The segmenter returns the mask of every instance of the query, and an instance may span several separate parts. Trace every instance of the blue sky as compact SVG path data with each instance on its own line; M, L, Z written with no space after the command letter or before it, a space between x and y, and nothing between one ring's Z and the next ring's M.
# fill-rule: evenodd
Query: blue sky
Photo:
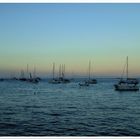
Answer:
M91 60L93 64L92 67L95 75L108 76L112 76L121 75L126 56L129 56L130 74L135 76L140 74L140 64L138 63L140 59L140 38L140 4L75 4L69 4L0 4L0 57L1 55L0 64L0 75L4 75L8 73L17 73L22 69L26 69L26 65L29 64L31 71L36 65L38 73L42 74L46 74L51 71L53 62L55 62L58 71L59 64L65 64L66 66L67 73L73 73L86 74L88 66L88 61Z

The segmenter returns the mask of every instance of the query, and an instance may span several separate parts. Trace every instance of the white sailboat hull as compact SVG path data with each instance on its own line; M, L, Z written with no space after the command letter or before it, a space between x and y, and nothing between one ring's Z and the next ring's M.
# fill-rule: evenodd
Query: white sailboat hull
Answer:
M60 84L60 81L56 79L53 79L49 81L49 83L54 84Z
M113 86L115 86L115 90L120 91L138 91L139 89L140 88L136 85L126 84L120 84L116 85Z
M127 55L126 64L126 79L125 79L120 78L122 79L118 82L119 83L113 86L115 86L115 90L120 91L138 91L139 90L138 83L139 83L138 79L132 78L128 78L128 57Z
M80 84L79 82L79 86L89 86L89 83L85 82L81 82Z
M97 80L95 79L91 79L87 81L89 84L97 84Z

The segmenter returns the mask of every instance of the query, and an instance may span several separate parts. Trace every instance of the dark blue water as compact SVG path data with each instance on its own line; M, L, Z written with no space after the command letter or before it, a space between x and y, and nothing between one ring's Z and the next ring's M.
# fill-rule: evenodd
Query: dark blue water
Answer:
M110 79L99 79L97 85L95 85L88 87L79 88L77 81L69 84L52 85L44 81L43 81L38 84L33 84L24 82L14 81L8 81L0 82L0 136L140 136L140 92L119 92L115 91L113 86L116 80Z

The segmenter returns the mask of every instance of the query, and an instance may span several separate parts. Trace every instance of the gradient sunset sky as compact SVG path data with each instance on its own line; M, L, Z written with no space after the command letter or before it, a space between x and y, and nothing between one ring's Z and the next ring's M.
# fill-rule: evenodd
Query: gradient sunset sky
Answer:
M29 65L29 69L33 70L35 64L38 74L45 75L52 70L52 63L55 62L56 66L56 71L58 71L59 64L66 64L66 72L70 74L74 73L81 74L86 74L88 69L88 63L91 59L93 73L97 76L120 76L124 67L126 56L129 56L129 72L131 76L140 76L140 8L140 4L99 4L95 3L89 4L61 4L0 4L0 76L4 76L8 74L19 74L20 70L25 69L27 64Z

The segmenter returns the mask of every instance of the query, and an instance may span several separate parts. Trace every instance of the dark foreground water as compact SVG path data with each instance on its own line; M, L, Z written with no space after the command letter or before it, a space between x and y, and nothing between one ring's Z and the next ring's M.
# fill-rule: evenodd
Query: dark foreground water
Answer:
M27 83L16 81L8 81L0 82L0 136L65 136L130 136L140 136L140 92L119 92L115 91L113 86L116 81L112 79L100 79L98 84L88 87L79 88L77 81L69 84L52 85L47 83L46 81L43 81L36 85L36 84Z

